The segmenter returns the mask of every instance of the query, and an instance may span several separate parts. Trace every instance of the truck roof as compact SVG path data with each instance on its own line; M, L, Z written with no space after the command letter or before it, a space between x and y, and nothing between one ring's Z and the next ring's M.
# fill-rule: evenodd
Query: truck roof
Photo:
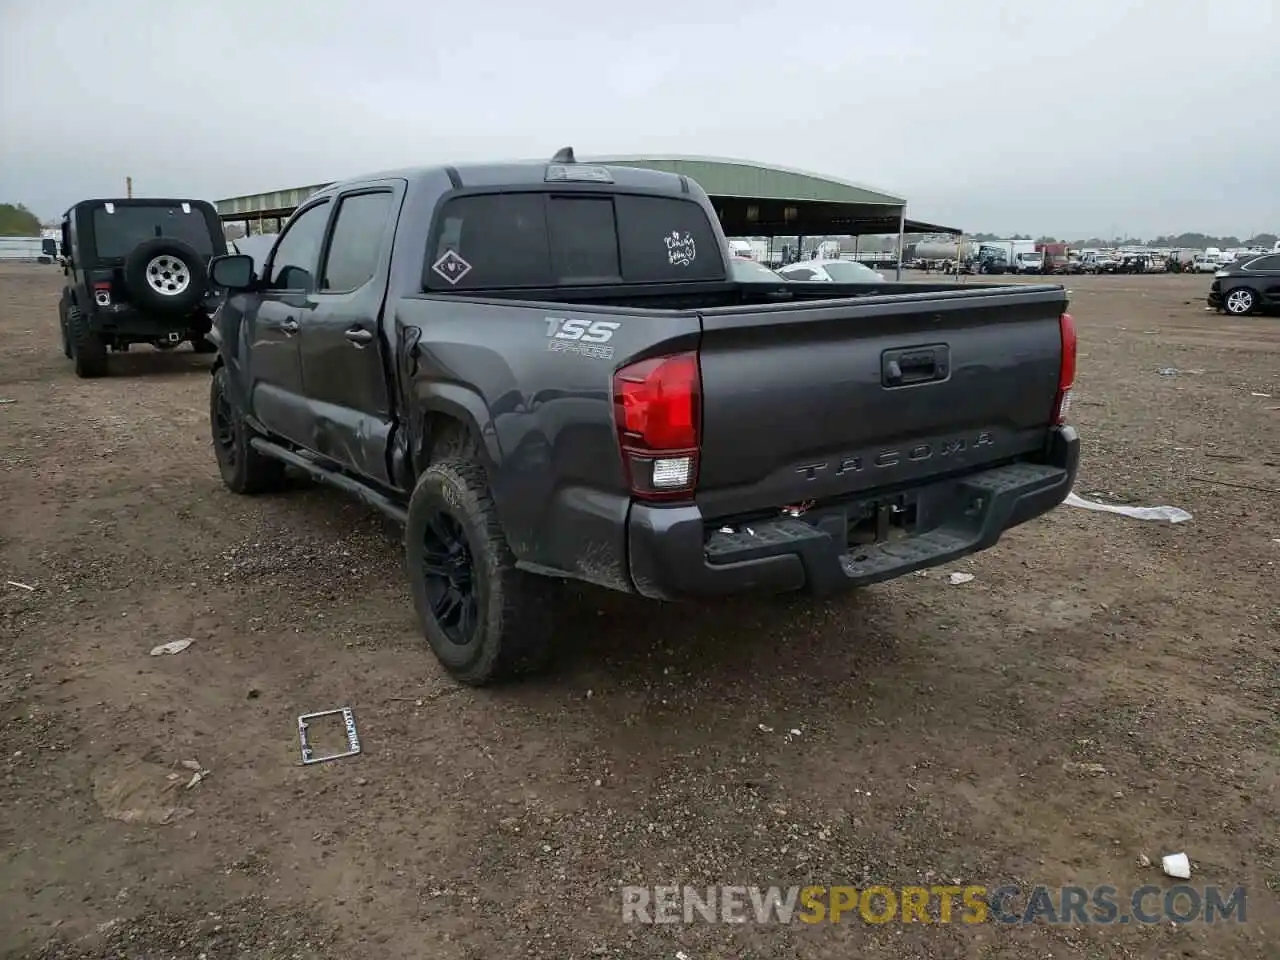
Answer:
M350 186L376 180L401 179L411 183L437 178L442 172L448 176L455 189L495 187L540 187L555 188L561 186L577 188L590 185L596 181L576 179L547 181L547 171L552 165L585 170L594 168L607 170L612 179L606 186L638 189L674 194L692 194L696 189L685 175L635 167L598 164L554 159L549 161L521 161L449 165L444 164L383 171L332 183L312 195L317 197L340 191Z

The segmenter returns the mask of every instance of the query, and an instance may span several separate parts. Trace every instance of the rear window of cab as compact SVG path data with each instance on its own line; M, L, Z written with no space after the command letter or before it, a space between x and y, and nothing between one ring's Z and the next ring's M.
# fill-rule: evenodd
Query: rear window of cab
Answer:
M447 200L436 217L424 267L424 288L434 291L724 280L726 266L717 236L701 206L689 200L632 194L576 192L563 194L540 192L461 195Z

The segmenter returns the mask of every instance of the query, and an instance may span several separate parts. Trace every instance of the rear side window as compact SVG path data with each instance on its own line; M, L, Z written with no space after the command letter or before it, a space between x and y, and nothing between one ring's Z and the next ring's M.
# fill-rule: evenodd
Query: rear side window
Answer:
M1268 256L1255 260L1247 265L1247 269L1251 271L1280 271L1280 256Z
M616 201L624 275L627 282L665 282L683 280L715 280L724 278L724 267L716 237L702 208L693 202L669 198L630 196L617 196Z
M701 206L689 201L659 197L580 193L561 195L537 192L462 196L448 201L436 218L424 272L425 287L433 290L663 282L725 279L725 267L716 236Z
M388 191L347 196L340 201L327 255L320 288L324 292L341 293L355 290L370 280L375 272L391 212L393 194Z

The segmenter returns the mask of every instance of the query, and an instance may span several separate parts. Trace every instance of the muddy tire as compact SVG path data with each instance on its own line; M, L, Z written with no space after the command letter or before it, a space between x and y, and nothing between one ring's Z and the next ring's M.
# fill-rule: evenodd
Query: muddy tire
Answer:
M252 432L228 392L226 367L219 367L211 377L210 400L210 422L215 455L223 482L232 491L238 494L249 495L277 490L284 484L284 463L261 454L251 446Z
M410 501L405 531L407 573L414 602L426 640L448 673L463 684L481 686L542 669L549 663L551 651L550 612L555 582L520 571L504 536L489 489L484 468L472 457L451 456L432 464L420 477Z
M107 372L107 347L102 338L90 328L87 317L76 306L67 306L67 328L71 354L76 375L81 378L95 378L105 376Z

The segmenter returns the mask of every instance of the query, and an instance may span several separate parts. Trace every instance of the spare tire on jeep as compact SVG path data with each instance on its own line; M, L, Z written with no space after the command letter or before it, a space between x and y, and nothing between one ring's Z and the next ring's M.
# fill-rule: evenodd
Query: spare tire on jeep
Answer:
M200 303L206 294L208 282L206 263L197 251L187 243L173 238L160 237L140 244L125 258L124 280L134 304L140 309L164 314L177 315L188 313Z

